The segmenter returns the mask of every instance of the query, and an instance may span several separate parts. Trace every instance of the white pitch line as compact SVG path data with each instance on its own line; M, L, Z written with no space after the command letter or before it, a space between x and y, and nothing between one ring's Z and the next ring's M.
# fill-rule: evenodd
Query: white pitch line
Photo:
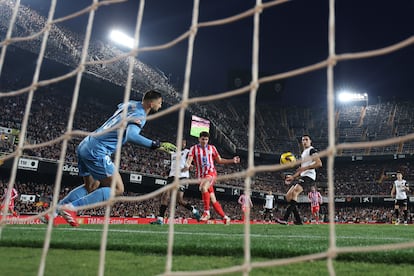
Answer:
M250 237L257 238L266 238L273 237L277 238L280 237L284 239L288 238L303 239L320 239L329 238L324 235L315 236L317 235L287 235L265 234L250 234ZM370 237L362 236L361 237L355 236L337 236L337 240L347 239L348 240L352 239L357 240L363 240L402 241L407 241L407 238L394 237L390 237L368 236ZM189 232L175 231L174 233L178 235L216 236L237 237L244 237L244 233L230 233L232 234L224 233L215 233L197 232L199 233ZM168 231L137 230L115 229L108 229L109 232L116 233L130 233L153 234L168 234ZM73 232L73 231L90 232L102 232L102 229L98 229L81 227L79 228L55 228L54 231ZM21 230L39 230L44 231L44 228L20 227L15 227L11 226L6 229Z

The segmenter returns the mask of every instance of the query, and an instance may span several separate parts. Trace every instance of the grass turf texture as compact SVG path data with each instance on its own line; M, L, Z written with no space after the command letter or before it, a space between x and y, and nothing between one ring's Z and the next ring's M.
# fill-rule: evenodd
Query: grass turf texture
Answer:
M175 225L173 271L202 270L220 268L243 264L243 225ZM155 275L164 272L166 254L168 225L111 225L108 237L105 271L105 275ZM98 225L84 225L77 229L61 226L54 229L46 266L46 275L96 275L98 270L99 254L102 226ZM251 251L252 261L265 261L322 252L328 248L328 225L285 226L281 225L251 225ZM46 227L45 225L9 225L3 228L0 244L0 259L1 275L37 275ZM334 264L337 275L409 275L413 270L414 248L401 250L342 254L337 257ZM376 225L336 225L337 247L350 246L365 246L383 244L411 242L414 238L412 234L414 226ZM267 268L253 269L249 275L274 275L281 273L285 275L328 275L326 261L319 261ZM240 272L226 275L241 275Z

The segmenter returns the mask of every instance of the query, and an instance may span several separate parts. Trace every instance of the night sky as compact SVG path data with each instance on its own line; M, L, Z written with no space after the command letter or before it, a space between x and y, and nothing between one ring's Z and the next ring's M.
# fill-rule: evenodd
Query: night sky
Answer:
M261 13L260 48L260 70L262 75L269 75L295 69L322 61L328 56L328 0L297 0L272 7ZM336 0L336 50L337 54L372 50L391 45L414 35L414 0L402 0L397 2L358 0ZM229 73L233 70L245 71L249 72L251 68L252 48L253 16L227 25L199 29L196 38L190 89L195 90L204 95L219 93L229 89L228 80ZM414 44L393 54L368 59L340 62L335 68L335 90L345 88L368 93L372 103L380 96L384 98L401 98L414 99ZM191 23L193 1L146 0L141 37L141 46L149 46L167 43L187 31ZM326 69L285 80L283 93L276 96L282 102L314 104L324 103L326 96ZM102 7L97 11L93 29L93 38L109 42L108 33L113 28L118 28L133 36L139 1L129 1L125 3ZM138 58L164 72L178 89L182 88L188 42L184 41L168 50L141 53ZM254 6L255 0L200 0L199 22L221 19L244 11ZM80 0L63 1L59 0L55 17L64 16L88 5L90 1ZM64 26L76 32L84 33L86 28L87 15L64 23ZM33 0L22 0L22 4L29 6L43 15L47 15L49 1Z

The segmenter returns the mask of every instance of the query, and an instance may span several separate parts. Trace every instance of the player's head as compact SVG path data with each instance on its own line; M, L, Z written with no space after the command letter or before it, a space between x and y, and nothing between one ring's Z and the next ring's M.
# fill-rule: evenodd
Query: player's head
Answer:
M199 142L202 146L206 146L204 145L208 144L209 140L209 136L210 136L208 132L204 131L202 131L201 133L200 131L199 138Z
M161 93L155 90L148 90L143 96L142 100L143 104L147 106L152 111L156 112L161 108L162 104L162 97Z
M187 142L186 138L183 138L182 141L182 149L184 149L186 147L187 143Z
M311 189L312 192L315 192L316 191L316 187L314 186L312 186Z
M310 147L312 145L312 141L310 135L306 134L304 134L301 139L303 147L306 148Z
M398 180L402 180L403 176L401 172L398 171L396 175L396 176Z

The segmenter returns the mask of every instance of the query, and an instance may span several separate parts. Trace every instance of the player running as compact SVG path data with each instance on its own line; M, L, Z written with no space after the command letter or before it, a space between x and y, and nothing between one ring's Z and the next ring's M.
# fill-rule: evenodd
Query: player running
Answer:
M308 198L310 202L311 208L311 213L312 219L314 219L316 224L319 224L319 215L320 205L323 204L323 199L319 191L317 191L315 186L313 186L312 185L311 190L308 194Z
M222 208L221 204L217 201L213 187L217 176L217 173L214 162L221 164L236 164L240 163L240 159L238 155L230 159L225 159L221 157L214 145L209 145L209 133L205 131L202 131L199 136L199 144L193 145L190 149L186 164L186 168L189 169L192 163L194 162L197 177L201 179L199 188L201 192L204 205L204 211L200 221L208 221L210 217L210 200L215 211L224 219L226 224L230 224L231 220L225 213Z

